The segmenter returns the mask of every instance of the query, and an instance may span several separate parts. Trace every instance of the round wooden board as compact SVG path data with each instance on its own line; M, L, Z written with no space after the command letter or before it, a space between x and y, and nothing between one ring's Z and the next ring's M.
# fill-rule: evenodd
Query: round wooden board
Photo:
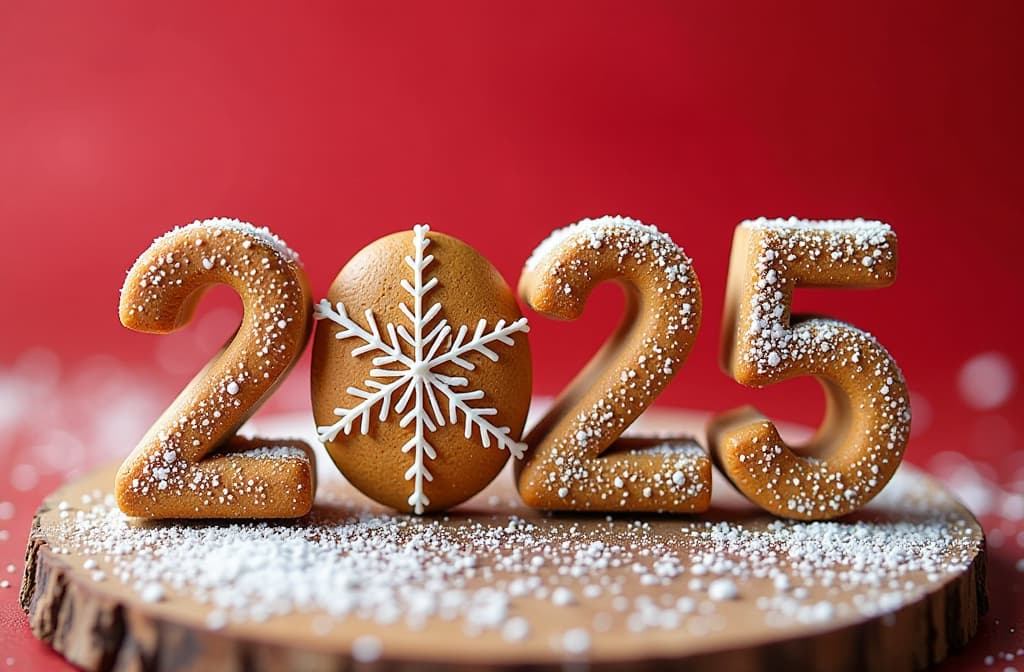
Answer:
M114 465L65 485L46 500L37 512L29 541L21 600L35 634L74 664L88 670L304 670L381 669L581 668L723 670L915 670L939 661L969 641L986 606L984 534L976 519L938 484L906 464L881 496L851 519L823 524L783 523L750 507L716 476L712 511L696 516L552 516L530 511L518 502L508 469L480 495L444 517L417 519L386 512L359 496L323 463L317 508L311 519L271 527L370 525L366 529L443 530L447 540L465 538L461 552L473 554L480 539L501 535L513 519L516 532L479 554L478 563L444 576L463 595L494 588L510 596L497 622L479 628L472 616L382 619L379 611L339 613L308 607L259 619L232 618L213 624L214 607L194 586L163 584L164 599L146 602L126 571L139 568L138 549L120 549L114 555L95 552L98 539L119 515L103 497L112 490ZM702 434L704 415L682 411L649 412L637 429ZM129 531L227 529L224 521L191 523L119 521L121 533ZM308 420L264 424L261 435L309 434ZM707 584L723 576L738 592L736 599L714 600ZM596 547L609 564L580 563ZM506 563L524 538L532 548ZM571 599L551 599L559 585ZM743 554L753 539L759 555ZM529 562L535 554L546 559L540 566ZM523 626L510 633L508 620ZM884 558L890 545L899 553Z

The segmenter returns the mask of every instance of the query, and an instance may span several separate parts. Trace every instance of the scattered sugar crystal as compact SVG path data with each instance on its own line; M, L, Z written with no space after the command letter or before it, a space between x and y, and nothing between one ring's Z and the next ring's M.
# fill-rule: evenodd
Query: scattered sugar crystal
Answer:
M151 603L161 602L164 599L165 595L163 587L159 584L155 583L151 583L144 586L139 593L141 598L144 602Z
M567 653L574 654L581 654L586 652L590 649L591 643L591 638L588 632L581 628L574 628L565 632L562 637L562 647Z
M355 661L362 663L370 663L378 660L382 653L382 642L376 637L368 635L363 635L354 640L352 646L352 656Z
M736 599L738 596L738 590L735 584L731 579L722 578L712 581L708 587L708 594L709 598L715 601L723 601Z
M529 636L530 630L530 626L528 621L521 617L512 617L502 627L501 634L503 639L510 642L516 642L524 640Z
M696 602L692 597L683 596L678 598L675 605L676 610L683 614L691 614L696 608Z
M560 586L555 589L552 593L552 602L557 606L567 606L576 604L577 600L572 591L567 588Z
M234 622L259 621L296 612L329 614L332 624L350 618L417 629L437 617L456 624L473 637L487 631L516 642L523 629L539 640L538 625L515 615L524 601L545 600L551 605L583 604L580 613L591 613L593 599L608 604L604 620L595 615L578 637L586 643L612 615L633 631L682 627L696 633L716 628L716 600L761 591L756 582L770 582L777 588L755 604L767 623L815 623L845 616L886 614L919 598L929 575L944 580L967 566L981 538L937 509L925 490L908 487L898 476L879 499L890 510L912 513L907 522L838 521L803 523L776 519L765 527L733 522L594 519L593 529L556 517L541 523L509 513L481 519L450 517L460 522L449 528L449 518L421 520L360 509L348 500L321 502L311 518L296 526L250 522L133 525L104 493L95 493L91 504L55 525L53 547L109 565L109 578L142 593L152 584L210 606L212 628ZM628 581L658 587L648 601L628 596L611 576L628 571ZM806 586L829 588L829 601L809 602ZM552 646L571 654L564 632L554 631ZM682 595L688 586L703 592L702 575L711 578L705 594ZM800 587L779 589L786 575Z
M214 630L219 630L224 628L228 623L228 614L221 610L214 610L208 614L205 620L208 627Z
M831 620L835 614L835 608L832 603L825 601L821 601L813 606L813 613L812 620L818 622L825 622Z

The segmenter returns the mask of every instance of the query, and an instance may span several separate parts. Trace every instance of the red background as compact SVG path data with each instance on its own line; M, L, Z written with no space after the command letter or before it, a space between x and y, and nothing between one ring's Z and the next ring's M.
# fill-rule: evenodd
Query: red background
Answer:
M1022 445L1024 396L1018 391L994 411L971 411L956 390L959 368L977 352L1001 351L1019 373L1024 367L1019 343L1024 153L1024 6L1015 2L940 3L572 2L406 4L385 2L248 5L6 2L0 5L0 248L0 371L53 351L65 371L105 353L141 367L171 395L230 333L238 302L221 292L206 304L230 306L185 334L152 338L123 330L115 315L124 272L154 237L175 225L222 214L270 227L301 254L318 297L349 256L380 235L423 222L467 241L493 260L512 286L529 251L553 229L585 216L619 212L659 225L691 254L705 291L704 327L688 363L661 401L715 411L752 401L779 417L817 423L823 404L813 384L800 380L760 392L739 388L717 369L718 330L732 227L752 216L871 217L891 222L900 240L900 278L892 288L867 292L802 292L796 307L832 314L872 331L902 365L914 395L917 426L907 458L925 465L934 452L953 449L998 465ZM597 291L583 320L569 325L532 317L537 393L555 394L607 334L621 304L614 290ZM306 372L298 369L280 406L302 407ZM0 444L0 464L18 448Z
M378 236L423 221L466 240L492 259L512 285L531 249L552 229L585 216L621 212L661 226L693 257L705 291L706 322L686 369L664 398L677 404L718 407L756 399L769 406L788 390L747 393L719 373L716 362L718 327L732 227L741 219L757 215L868 216L891 222L901 239L901 276L894 287L879 291L802 296L799 303L849 320L875 333L901 363L912 388L940 406L955 392L951 373L977 350L998 349L1020 360L1010 317L1020 309L1024 136L1023 13L1016 3L966 3L958 10L928 2L911 8L761 3L523 5L501 9L494 3L445 4L445 10L402 3L333 4L264 11L210 9L204 2L161 10L134 1L104 8L29 2L0 8L0 219L5 233L0 272L6 318L0 362L40 344L69 359L102 351L144 361L154 356L155 340L123 330L116 319L117 293L125 270L154 237L175 225L214 215L234 216L273 228L302 254L318 295L349 256ZM603 337L617 298L607 291L592 302L589 327L534 321L538 392L554 393Z

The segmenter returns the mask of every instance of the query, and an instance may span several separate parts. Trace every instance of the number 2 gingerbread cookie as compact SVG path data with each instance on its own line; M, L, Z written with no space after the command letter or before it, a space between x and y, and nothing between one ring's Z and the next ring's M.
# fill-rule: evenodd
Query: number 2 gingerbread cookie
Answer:
M230 219L220 218L196 222L159 237L138 259L125 280L120 299L120 319L125 326L136 331L159 334L172 332L187 324L204 292L215 284L230 285L241 297L244 311L240 328L227 345L185 388L144 437L117 473L115 491L119 507L128 515L147 518L286 518L302 516L311 509L315 487L315 467L310 447L305 442L238 438L234 433L270 395L295 363L310 337L311 303L306 277L295 253L268 230Z
M620 437L684 365L699 328L702 304L700 285L690 260L666 233L631 218L608 216L584 220L556 231L530 256L518 285L524 300L539 313L568 321L579 317L593 288L606 280L623 286L627 301L626 315L617 330L526 437L531 449L522 463L516 465L518 489L527 505L548 510L698 512L707 509L711 492L711 462L704 450L688 436Z

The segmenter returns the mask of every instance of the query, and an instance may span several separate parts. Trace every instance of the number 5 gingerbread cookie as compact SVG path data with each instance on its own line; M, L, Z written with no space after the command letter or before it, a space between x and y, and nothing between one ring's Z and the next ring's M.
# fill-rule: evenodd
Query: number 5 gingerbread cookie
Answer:
M826 419L813 440L799 454L784 443L773 424L753 408L741 408L713 419L708 432L713 457L722 471L744 495L767 510L781 516L803 519L829 519L852 512L867 503L884 487L900 464L909 434L910 409L906 382L892 357L872 335L836 319L790 315L795 287L884 287L894 281L897 263L896 236L888 225L876 221L854 220L845 221L761 220L743 222L736 230L730 264L723 332L722 367L742 385L762 387L800 376L814 376L821 382L827 397Z

